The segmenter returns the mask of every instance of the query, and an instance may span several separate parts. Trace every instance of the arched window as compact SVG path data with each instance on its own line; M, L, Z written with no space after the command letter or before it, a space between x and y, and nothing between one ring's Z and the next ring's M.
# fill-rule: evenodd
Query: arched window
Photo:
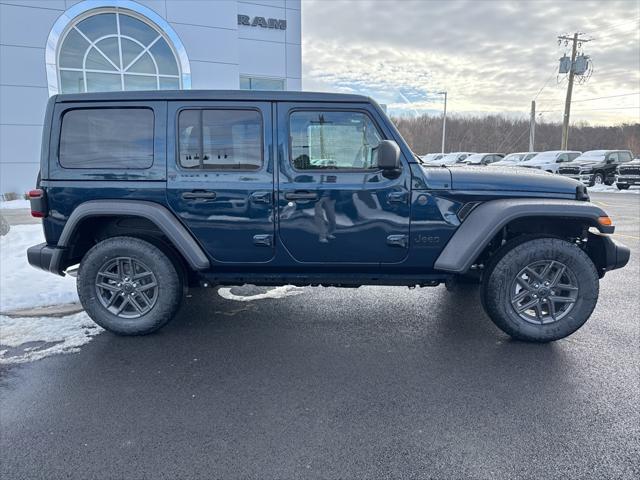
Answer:
M118 7L106 6L73 12L86 4L95 7L97 2L82 2L65 13L52 29L47 48L47 63L50 93L68 93L129 90L152 90L190 88L190 70L184 49L170 26L154 12L133 2L117 0ZM136 9L120 8L122 4L127 4ZM51 80L55 70L55 85ZM146 14L151 15L155 21L150 20ZM101 4L108 5L107 0Z

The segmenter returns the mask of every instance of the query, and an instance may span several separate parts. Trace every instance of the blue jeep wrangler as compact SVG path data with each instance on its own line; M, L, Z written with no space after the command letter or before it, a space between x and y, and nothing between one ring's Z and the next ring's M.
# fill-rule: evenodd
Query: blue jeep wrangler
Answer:
M131 335L147 334L163 326L177 313L186 286L243 284L356 287L362 285L431 286L461 282L478 282L485 311L498 327L516 339L543 342L560 339L582 327L596 305L600 280L607 271L625 266L630 251L607 236L615 229L604 211L589 201L585 186L574 180L530 170L427 166L415 155L375 101L363 96L297 92L195 91L162 91L57 95L50 99L46 113L39 178L31 196L33 215L42 217L46 243L30 247L27 258L32 265L59 275L76 274L81 305L96 323L113 333Z

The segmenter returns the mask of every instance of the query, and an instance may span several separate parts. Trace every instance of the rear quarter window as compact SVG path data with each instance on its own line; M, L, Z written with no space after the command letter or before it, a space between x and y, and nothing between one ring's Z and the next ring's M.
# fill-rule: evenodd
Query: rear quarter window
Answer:
M69 110L63 114L59 150L59 161L62 168L75 169L145 169L152 166L154 153L154 112L148 108L97 108Z

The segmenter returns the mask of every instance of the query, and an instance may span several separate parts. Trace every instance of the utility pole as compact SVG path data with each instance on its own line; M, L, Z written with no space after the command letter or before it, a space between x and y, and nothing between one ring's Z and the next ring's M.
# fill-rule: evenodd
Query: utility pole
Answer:
M568 82L563 121L561 150L567 150L568 146L568 135L570 114L570 110L575 70L575 65L578 43L586 42L590 40L578 38L583 34L576 32L573 37L561 36L558 37L559 42L563 41L567 42L572 41L572 51Z
M532 100L531 105L530 121L529 148L529 152L535 151L534 145L535 143L535 126L536 128L535 118L536 104L535 100Z
M446 124L447 106L447 92L445 91L440 91L442 92L438 92L438 94L444 95L444 104L443 117L442 138L441 153L444 154L445 152Z

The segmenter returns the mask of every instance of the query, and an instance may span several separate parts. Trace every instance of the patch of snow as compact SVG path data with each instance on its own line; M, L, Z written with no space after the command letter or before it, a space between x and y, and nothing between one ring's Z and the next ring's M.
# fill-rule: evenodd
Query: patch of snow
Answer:
M11 318L4 316L0 316L0 364L10 364L23 363L38 360L56 354L78 352L81 346L91 341L93 337L105 331L94 322L83 312L71 316L60 318L45 317L35 318Z
M31 209L30 201L25 199L15 199L17 200L3 201L0 202L0 209Z
M8 234L0 238L0 311L6 311L19 309L78 302L78 298L75 285L75 278L67 276L61 277L35 268L28 264L26 253L27 248L33 245L44 242L43 226L36 224L13 226Z
M230 287L218 288L218 294L223 298L243 302L266 299L276 299L296 295L303 293L304 289L305 288L288 285L286 286L274 287L274 288L266 292L258 294L245 296L233 294Z
M602 184L598 185L588 187L588 192L607 193L613 193L636 194L640 194L640 189L638 188L630 187L629 189L623 190L618 189L615 185L609 185Z

